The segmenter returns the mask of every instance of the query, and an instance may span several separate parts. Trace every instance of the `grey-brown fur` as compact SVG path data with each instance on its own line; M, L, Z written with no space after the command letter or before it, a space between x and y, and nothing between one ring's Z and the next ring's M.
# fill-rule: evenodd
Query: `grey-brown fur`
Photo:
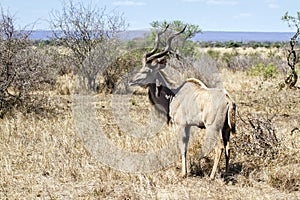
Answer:
M235 104L224 89L207 88L202 82L196 79L188 79L182 86L180 90L175 95L170 104L170 115L172 123L175 125L179 138L179 146L182 153L182 173L185 177L187 173L186 160L187 148L190 135L190 127L195 126L206 129L205 140L202 145L202 152L201 157L203 157L213 149L216 151L215 159L213 169L210 177L214 178L217 166L223 149L225 149L226 168L226 172L228 172L230 151L229 141L230 137L230 133L235 131Z
M228 172L230 150L229 141L231 132L235 132L235 104L225 89L209 88L198 79L187 79L182 85L176 89L171 89L167 75L161 71L166 65L166 55L171 49L171 40L177 35L184 31L184 29L180 32L173 34L168 40L167 46L163 52L156 53L159 41L159 37L166 29L156 34L156 44L154 48L150 53L146 54L143 60L143 67L133 78L129 85L138 85L144 87L148 87L150 101L154 104L157 109L166 114L171 121L178 134L179 147L182 155L182 175L187 176L186 158L188 143L190 135L190 130L191 126L195 126L206 129L205 139L203 143L201 158L215 148L215 159L212 171L210 177L214 178L218 163L222 152L225 148L226 172Z

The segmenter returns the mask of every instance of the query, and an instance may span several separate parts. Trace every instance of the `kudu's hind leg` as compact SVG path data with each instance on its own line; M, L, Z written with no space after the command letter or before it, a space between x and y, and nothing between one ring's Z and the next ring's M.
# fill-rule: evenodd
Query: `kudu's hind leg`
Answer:
M210 175L210 179L213 179L215 176L215 172L216 174L218 164L223 151L224 147L222 139L222 134L221 130L219 130L214 126L206 126L206 138L203 144L202 149L204 149L201 157L202 157L211 151L212 148L216 149L215 150L215 155L213 167Z
M225 154L226 168L225 175L227 176L228 175L229 165L230 153L230 149L229 140L225 146Z
M216 176L215 175L219 161L223 151L223 145L221 146L222 145L218 145L215 149L215 155L213 168L211 172L210 179L212 179Z
M187 175L187 166L186 159L188 144L189 139L190 135L190 126L186 126L188 127L180 127L178 128L179 140L179 147L181 151L182 161L182 177L186 177Z
M230 135L230 130L225 128L226 129L223 129L222 133L223 143L225 150L225 161L226 167L225 176L229 175L228 174L229 168L230 150L230 141L229 143Z

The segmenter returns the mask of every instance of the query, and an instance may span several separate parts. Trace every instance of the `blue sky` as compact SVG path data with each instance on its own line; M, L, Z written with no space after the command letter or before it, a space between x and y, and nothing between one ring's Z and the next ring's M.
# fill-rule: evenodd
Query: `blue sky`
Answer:
M287 10L292 15L296 16L296 12L300 10L300 5L299 0L86 0L82 0L84 3L96 5L101 8L106 6L108 10L116 9L124 13L125 17L130 24L129 29L135 30L138 29L146 29L150 27L150 22L157 20L181 20L185 22L199 25L203 31L207 31L211 30L218 31L270 31L279 32L294 31L281 21L281 18ZM35 29L50 29L48 24L49 14L52 10L61 10L62 0L0 0L0 4L5 10L9 9L10 13L15 15L17 25L21 27L31 23L36 22ZM74 0L76 3L80 0Z

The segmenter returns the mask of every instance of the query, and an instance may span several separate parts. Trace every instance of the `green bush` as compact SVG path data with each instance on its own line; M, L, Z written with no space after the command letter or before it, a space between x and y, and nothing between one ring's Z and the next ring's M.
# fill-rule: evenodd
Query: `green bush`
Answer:
M233 51L229 53L230 52L227 52L223 53L222 60L223 61L228 65L228 64L232 59L234 57L239 55L239 53L235 50L233 50Z
M204 48L211 47L216 47L229 48L246 47L244 48L250 47L254 49L259 48L257 47L274 48L279 48L284 46L288 44L288 42L271 42L265 41L267 42L248 41L244 42L228 41L200 41L202 42L197 42L199 46Z
M208 55L216 61L218 61L220 59L221 55L220 51L216 51L212 49L209 49L207 52Z
M249 72L250 75L259 76L263 76L264 80L277 77L278 73L277 67L272 63L266 64L260 63L251 67L250 71Z
M230 41L228 44L228 48L235 48L242 47L242 42Z

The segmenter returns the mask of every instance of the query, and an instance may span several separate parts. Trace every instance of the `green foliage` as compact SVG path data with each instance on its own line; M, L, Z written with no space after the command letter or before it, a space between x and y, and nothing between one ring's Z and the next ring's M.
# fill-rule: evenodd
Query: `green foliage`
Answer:
M237 56L240 54L235 50L231 52L225 52L222 57L222 61L223 61L227 64L231 61L233 57Z
M180 48L179 49L180 54L187 57L197 57L198 55L198 51L197 49L198 45L194 42L190 40L186 40L188 41L185 41L184 45Z
M178 40L177 42L173 42L172 45L173 49L179 51L181 55L191 57L193 57L197 55L197 44L190 39L195 36L197 33L201 33L202 32L198 25L191 24L185 23L179 20L176 20L169 22L165 20L163 21L154 21L150 24L152 28L151 29L151 33L148 39L147 39L151 45L152 45L155 39L156 31L164 29L168 24L170 25L168 33L164 34L161 39L162 41L166 41L166 36L170 35L170 33L176 31L176 32L181 31L186 25L186 28L184 32L178 38L177 36Z
M231 41L228 43L228 47L230 48L234 48L241 47L242 46L242 42Z
M248 74L256 76L263 76L264 80L277 77L278 73L277 67L272 63L266 64L260 63L251 67L251 68L248 73Z
M292 27L300 28L300 12L297 12L297 16L296 17L294 16L289 15L289 14L287 11L284 16L282 18L283 21L287 22L289 27L294 28Z
M255 49L259 47L272 48L279 48L285 45L286 45L286 43L280 42L267 42L269 41L264 42L250 41L246 42L242 42L230 41L222 42L216 41L218 42L212 42L207 41L203 42L200 42L198 43L200 47L206 48L209 47L213 47L232 48L241 47L245 48L250 47Z
M208 55L212 58L217 61L219 60L221 56L221 52L220 51L216 51L212 49L209 49L207 52Z
M151 27L155 30L156 29L164 29L168 24L171 26L172 30L176 31L180 31L181 30L187 25L185 32L182 34L185 40L194 37L197 33L201 33L202 32L199 26L200 25L197 25L185 23L179 20L175 20L171 22L165 20L163 21L154 21L150 23Z

